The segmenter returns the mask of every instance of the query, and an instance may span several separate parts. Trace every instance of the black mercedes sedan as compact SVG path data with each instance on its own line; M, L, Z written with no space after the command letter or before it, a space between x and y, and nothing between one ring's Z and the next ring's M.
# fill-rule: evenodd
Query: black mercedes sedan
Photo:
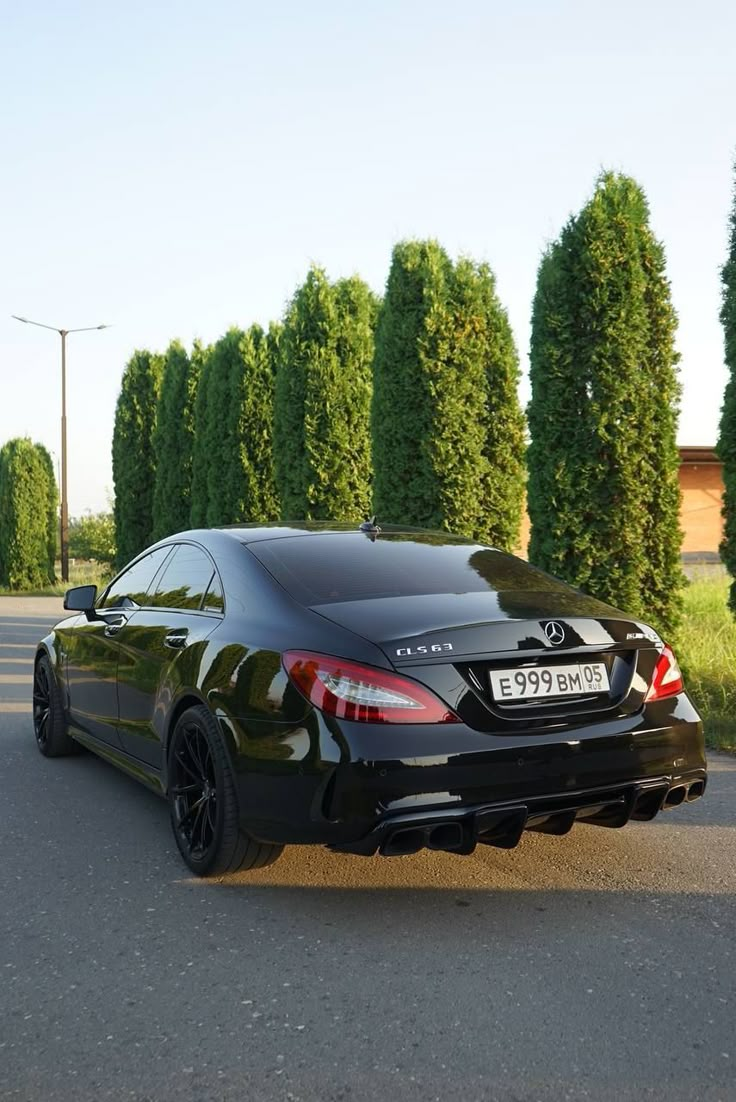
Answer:
M356 530L342 526L247 526L185 532L157 543L131 562L100 595L90 586L68 590L64 607L71 613L38 645L32 708L37 746L49 758L87 747L156 790L168 799L174 836L185 863L198 875L217 875L271 864L287 844L308 842L355 854L405 855L426 848L469 855L479 843L511 849L526 830L563 835L578 821L610 828L655 817L659 812L704 795L706 772L702 723L683 686L675 654L652 628L505 553L442 533L390 527L382 531L370 523Z

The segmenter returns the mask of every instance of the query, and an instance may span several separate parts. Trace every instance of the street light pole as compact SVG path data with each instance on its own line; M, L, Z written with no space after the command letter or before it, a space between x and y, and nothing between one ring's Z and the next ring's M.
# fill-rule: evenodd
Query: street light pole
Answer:
M61 491L60 514L60 546L62 579L65 583L69 581L68 544L68 505L67 482L67 437L66 414L66 338L67 332L63 328L60 332L61 340L61 372L62 394L61 427Z
M62 581L69 582L68 528L67 462L66 388L66 338L69 333L97 330L108 328L106 324L90 327L83 327L68 330L33 321L17 315L11 315L15 320L57 332L61 338L61 383L62 399L61 422L61 473L60 532L60 541Z

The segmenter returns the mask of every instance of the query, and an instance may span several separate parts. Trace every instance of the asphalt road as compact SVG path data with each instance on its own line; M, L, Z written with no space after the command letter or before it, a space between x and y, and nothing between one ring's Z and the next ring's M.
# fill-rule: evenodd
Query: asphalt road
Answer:
M46 762L34 747L29 703L33 646L55 617L57 602L0 600L0 745L5 763L0 808L0 1098L44 1101L254 1100L367 1102L374 1099L551 1102L563 1100L736 1099L736 759L714 755L707 798L648 823L615 831L577 825L567 839L530 835L511 853L481 847L471 858L437 854L369 860L292 846L273 868L219 882L194 881L180 862L170 835L165 803L91 755Z

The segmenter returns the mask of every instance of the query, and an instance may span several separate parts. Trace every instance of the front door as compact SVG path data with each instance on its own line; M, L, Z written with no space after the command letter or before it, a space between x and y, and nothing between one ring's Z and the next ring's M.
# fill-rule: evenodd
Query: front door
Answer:
M171 551L170 545L144 555L123 572L108 588L98 602L96 611L103 618L88 620L81 614L68 631L60 629L65 655L67 684L69 695L69 716L71 725L103 742L119 747L117 674L121 634L133 610L146 599L146 592Z
M118 657L117 628L100 620L89 621L81 614L69 626L69 630L58 629L64 652L69 705L69 718L71 726L103 742L119 746L117 731L118 703L116 682Z

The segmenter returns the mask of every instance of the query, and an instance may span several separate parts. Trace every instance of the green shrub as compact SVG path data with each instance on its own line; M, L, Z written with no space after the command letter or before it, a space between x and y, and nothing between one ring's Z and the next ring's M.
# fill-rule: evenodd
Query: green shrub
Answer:
M52 534L51 503L56 500L56 489L50 457L46 449L27 438L17 438L7 442L0 451L0 585L15 590L38 588L55 583L54 565L56 516L54 509Z
M69 553L72 558L86 560L93 560L99 563L112 566L116 562L115 526L113 514L109 512L88 513L70 520L69 531Z

